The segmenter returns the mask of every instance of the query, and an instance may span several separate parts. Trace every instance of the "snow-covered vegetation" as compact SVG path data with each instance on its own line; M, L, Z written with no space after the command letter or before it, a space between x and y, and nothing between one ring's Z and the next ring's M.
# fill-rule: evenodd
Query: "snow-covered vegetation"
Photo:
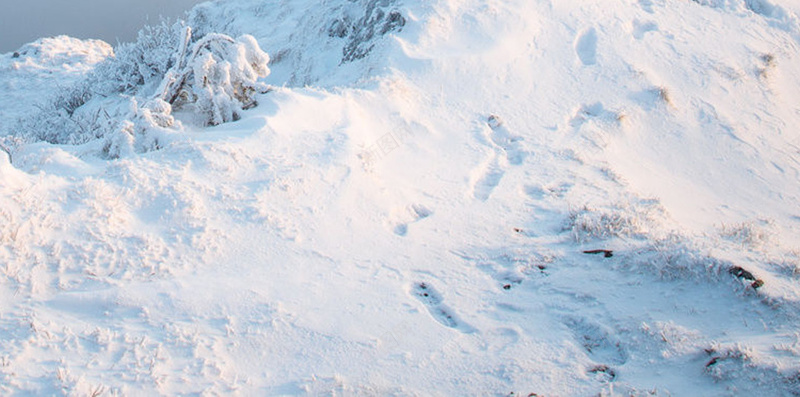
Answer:
M199 4L185 18L144 28L135 42L117 45L59 37L42 39L0 57L0 289L0 394L5 395L641 395L798 395L800 384L800 117L800 4L792 0L638 0L634 1L400 0L225 0Z
M197 36L185 22L173 23L163 22L159 25L147 27L140 32L136 42L122 45L83 79L59 90L38 107L38 113L25 115L10 129L15 143L43 141L53 144L81 145L97 140L103 140L102 153L106 158L117 158L123 153L143 152L163 147L163 139L173 130L183 129L172 115L173 110L187 109L201 125L215 125L239 119L242 110L256 105L255 94L267 92L267 86L258 80L269 75L269 56L262 51L253 37L246 34L236 40L224 34L213 33Z

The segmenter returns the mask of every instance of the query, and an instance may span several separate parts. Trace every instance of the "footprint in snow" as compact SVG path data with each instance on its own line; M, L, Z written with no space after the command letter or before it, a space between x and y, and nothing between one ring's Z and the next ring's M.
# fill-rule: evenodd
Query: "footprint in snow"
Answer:
M578 109L575 112L569 121L570 126L575 130L579 130L585 123L594 122L609 125L618 124L622 121L623 116L617 112L606 109L602 103L598 102L591 104L584 104Z
M443 304L443 297L432 286L424 282L414 283L411 293L414 297L424 304L433 318L441 324L447 327L452 328L464 333L469 333L475 331L472 327L460 320L450 308Z
M523 252L505 248L500 248L475 254L455 251L453 253L474 266L497 281L497 285L504 290L510 290L521 284L532 277L543 277L548 275L547 269L556 258L548 253L525 251ZM524 230L519 229L518 233L525 233Z
M572 332L575 338L592 358L597 361L617 365L621 365L626 363L628 359L628 353L621 343L611 332L602 326L582 317L567 317L562 321Z
M579 59L585 66L590 66L596 64L597 60L597 46L598 38L596 30L594 28L590 28L580 33L576 39L574 44L574 48Z
M495 152L490 159L476 170L473 184L472 185L472 193L473 197L482 201L487 201L504 176L506 171L507 164L516 165L522 164L527 154L520 147L521 137L514 135L510 132L501 118L496 115L490 115L486 122L490 129L488 136L488 140L481 142L493 148ZM501 160L505 157L505 161Z
M393 215L389 223L392 232L397 235L403 237L408 234L409 226L411 224L427 218L433 214L433 211L421 204L415 204L395 210Z
M527 154L520 149L521 137L511 134L504 122L498 115L492 115L488 118L487 123L491 129L491 138L492 142L503 149L509 164L516 165L520 165L524 160Z
M793 31L795 23L793 23L794 16L792 12L781 6L767 0L749 0L744 2L748 10L767 19L771 19L784 22L788 21L792 21L792 23L786 23L776 25L783 30L789 32Z
M505 172L495 159L488 164L483 166L483 168L479 172L479 176L473 186L473 197L479 200L484 201L488 200L494 190L498 185L504 176Z
M770 0L745 0L744 5L748 10L761 17L777 21L776 27L787 32L795 30L795 25L792 21L794 16L792 12ZM722 1L696 0L692 0L696 3L702 6L719 9L723 9L737 7Z
M653 5L652 0L639 0L638 2L640 6L644 11L650 13L651 15L654 11L653 10Z
M643 21L635 20L632 23L632 34L635 39L639 40L643 39L646 33L650 32L659 31L658 25L652 21L641 22Z
M658 86L632 93L629 97L643 109L647 111L652 111L664 106L670 107L674 107L668 88Z

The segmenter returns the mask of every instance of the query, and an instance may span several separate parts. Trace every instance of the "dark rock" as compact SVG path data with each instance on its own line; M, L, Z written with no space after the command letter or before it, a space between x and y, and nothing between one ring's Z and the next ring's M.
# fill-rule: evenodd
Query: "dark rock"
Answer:
M609 250L598 249L596 250L589 250L583 251L583 253L588 254L603 254L605 258L608 258L613 257L613 251Z
M339 19L334 21L328 29L328 33L329 37L335 37L342 38L346 37L349 33L351 27L345 20Z
M344 23L350 26L345 33L335 21L329 30L329 36L332 32L336 36L343 33L348 39L348 43L343 48L343 54L341 63L346 63L361 59L367 56L375 46L377 37L385 35L393 31L400 31L407 21L398 10L387 11L395 1L389 0L368 0L365 5L365 15L352 24Z
M589 370L590 373L597 374L606 374L608 378L609 381L614 380L616 376L616 374L614 370L606 365L597 365Z
M756 281L756 279L754 275L750 272L738 266L734 266L728 271L732 274L738 278L743 279L750 281Z
M385 19L385 23L381 31L381 35L384 35L389 32L398 30L406 25L406 19L397 11L391 11Z
M502 126L503 124L503 120L498 116L493 114L488 117L487 122L487 123L492 129L496 129Z

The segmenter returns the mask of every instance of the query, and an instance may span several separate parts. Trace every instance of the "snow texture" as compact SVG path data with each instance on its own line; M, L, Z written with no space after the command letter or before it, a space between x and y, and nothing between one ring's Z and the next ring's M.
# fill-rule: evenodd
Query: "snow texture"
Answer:
M118 45L60 37L40 40L0 57L0 322L0 395L612 395L797 396L800 389L800 142L800 31L795 0L668 1L362 0L305 1L226 0L199 4L181 21L144 28L136 42Z

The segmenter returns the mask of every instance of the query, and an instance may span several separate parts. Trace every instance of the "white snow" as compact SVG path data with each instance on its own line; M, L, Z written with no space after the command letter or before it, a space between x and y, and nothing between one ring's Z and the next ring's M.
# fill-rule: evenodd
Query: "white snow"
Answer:
M756 0L519 1L515 0L294 1L232 0L200 4L188 19L198 34L252 35L270 58L269 75L260 81L274 87L237 121L210 127L197 126L189 109L171 114L180 122L159 128L160 145L121 151L115 160L103 155L104 137L78 145L6 140L0 163L0 395L545 395L797 395L800 388L800 103L800 7L796 1ZM0 137L8 134L54 94L56 86L73 84L113 52L106 44L63 37L40 41L22 56L0 55ZM113 119L130 95L93 100L89 109L107 109Z
M14 53L0 54L0 89L3 93L3 100L0 109L0 128L5 127L17 117L31 111L35 104L43 100L43 95L48 95L48 92L58 88L66 88L94 67L98 63L104 60L113 53L112 47L107 43L97 40L80 40L64 36L44 38L23 46L18 50L19 57L14 58Z

